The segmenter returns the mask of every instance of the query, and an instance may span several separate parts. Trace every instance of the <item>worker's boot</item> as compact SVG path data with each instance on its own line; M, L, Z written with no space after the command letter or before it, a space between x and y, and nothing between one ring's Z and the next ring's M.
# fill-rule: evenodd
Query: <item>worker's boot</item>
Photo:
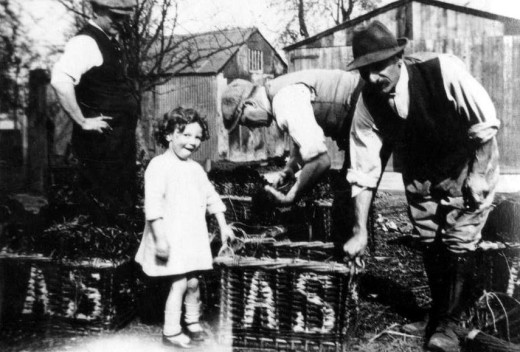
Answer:
M429 315L426 315L423 320L417 321L407 324L403 325L401 329L404 333L415 336L423 336L425 335L427 324L428 326Z
M426 245L423 249L423 261L429 284L432 300L432 309L434 309L435 302L439 302L438 293L440 287L442 287L442 282L443 276L441 270L441 259L440 248L438 244L435 243ZM403 325L401 330L405 333L416 336L423 336L427 335L427 329L431 324L435 325L435 323L430 324L430 312L422 320Z
M435 288L435 295L432 291L432 309L430 315L430 321L427 330L427 339L426 348L431 351L446 352L459 352L459 339L456 333L463 312L471 303L470 295L467 294L470 290L475 267L475 253L471 252L462 254L456 254L445 251L440 255L439 270L437 273L443 276L436 282L439 286Z

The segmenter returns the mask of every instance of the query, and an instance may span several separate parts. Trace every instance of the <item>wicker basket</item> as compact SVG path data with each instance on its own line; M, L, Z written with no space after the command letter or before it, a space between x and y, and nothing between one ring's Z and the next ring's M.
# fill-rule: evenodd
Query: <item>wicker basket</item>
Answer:
M313 239L318 239L326 241L332 239L332 200L317 200L313 202L314 210L314 214L312 222Z
M300 241L296 242L286 241L274 243L272 246L275 254L274 258L296 258L304 260L317 261L323 262L342 261L343 259L344 252L333 243L329 242L313 241L312 242Z
M300 258L300 254L308 260L307 251L318 247L317 242L292 242L291 239L296 238L306 237L308 233L308 228L305 224L295 225L260 226L247 225L242 223L231 223L230 225L234 230L237 240L231 244L230 253L239 256L261 258ZM303 251L298 250L298 247L305 247ZM329 257L323 257L320 259L326 259Z
M489 248L483 250L478 257L476 272L478 285L475 290L480 297L477 301L471 316L471 323L478 329L516 344L520 343L520 247L518 243L508 245L505 249L503 243L499 243L496 249L489 250Z
M337 263L327 263L294 259L259 259L242 257L217 257L214 262L221 271L220 325L219 342L239 348L260 348L281 350L330 351L343 351L347 340L354 327L357 313L357 302L358 296L355 275L349 266Z
M252 205L252 198L248 196L241 196L225 195L220 197L226 206L226 219L231 222L238 222L247 223L251 217L252 213L251 211Z
M230 225L234 232L237 240L232 245L230 249L231 254L235 255L260 258L261 257L270 257L274 258L275 254L273 250L273 244L280 240L287 240L288 227L284 226L258 226L248 225L241 223L231 223Z
M93 259L75 262L53 260L47 257L36 255L20 255L0 253L0 265L4 265L6 276L6 299L9 303L5 310L10 317L6 321L29 328L76 333L89 333L113 330L121 327L130 321L135 315L135 283L134 266L128 261L115 263L99 259Z
M508 296L520 301L520 246L515 243L514 248L482 251L479 256L479 260L477 264L478 281L484 290L490 292L497 292L504 293Z
M278 206L271 204L267 204L257 201L255 204L255 198L248 196L243 196L225 195L220 197L226 206L226 219L231 222L238 222L253 225L271 226L281 224L295 224L310 223L309 209L306 205L300 204L289 206Z

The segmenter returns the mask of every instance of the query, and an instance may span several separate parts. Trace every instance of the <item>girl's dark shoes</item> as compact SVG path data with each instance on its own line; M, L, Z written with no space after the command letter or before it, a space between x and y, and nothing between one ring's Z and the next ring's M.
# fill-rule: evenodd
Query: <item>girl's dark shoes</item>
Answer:
M185 331L186 333L193 342L195 342L199 343L204 341L208 339L209 335L208 334L202 327L199 322L188 324L187 323Z
M188 349L193 347L193 345L191 345L191 338L181 332L180 333L173 335L168 335L170 336L164 335L162 337L162 341L163 345L180 348Z

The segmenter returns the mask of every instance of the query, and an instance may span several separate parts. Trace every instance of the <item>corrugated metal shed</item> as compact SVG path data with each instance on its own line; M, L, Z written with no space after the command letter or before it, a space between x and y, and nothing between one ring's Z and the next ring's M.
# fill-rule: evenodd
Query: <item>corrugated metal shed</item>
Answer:
M147 97L143 110L148 119L143 125L143 130L149 143L149 150L157 149L151 137L154 120L162 117L167 111L179 106L194 108L207 118L211 139L203 143L200 150L192 156L197 161L212 160L251 161L264 159L283 154L285 147L285 140L276 127L257 129L253 131L240 127L230 134L223 126L220 108L220 97L228 82L236 78L240 78L258 82L263 82L286 72L287 64L256 28L234 28L179 37L175 39L179 45L178 49L172 56L172 60L177 60L184 55L186 59L178 66L173 68L174 75L165 83L157 86ZM250 66L250 53L253 49L256 53L256 60L261 56L262 68L252 70ZM185 65L191 61L191 65Z

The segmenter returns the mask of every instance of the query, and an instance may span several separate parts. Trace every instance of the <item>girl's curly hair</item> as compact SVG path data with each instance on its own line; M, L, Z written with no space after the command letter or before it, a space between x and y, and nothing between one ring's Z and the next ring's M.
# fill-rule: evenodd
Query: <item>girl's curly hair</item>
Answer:
M186 109L178 107L163 115L163 119L157 122L155 128L154 137L158 144L167 149L169 145L166 136L172 133L177 129L182 133L187 124L194 123L198 123L202 129L202 142L210 138L209 131L206 119L200 116L200 114L195 110L190 108Z

